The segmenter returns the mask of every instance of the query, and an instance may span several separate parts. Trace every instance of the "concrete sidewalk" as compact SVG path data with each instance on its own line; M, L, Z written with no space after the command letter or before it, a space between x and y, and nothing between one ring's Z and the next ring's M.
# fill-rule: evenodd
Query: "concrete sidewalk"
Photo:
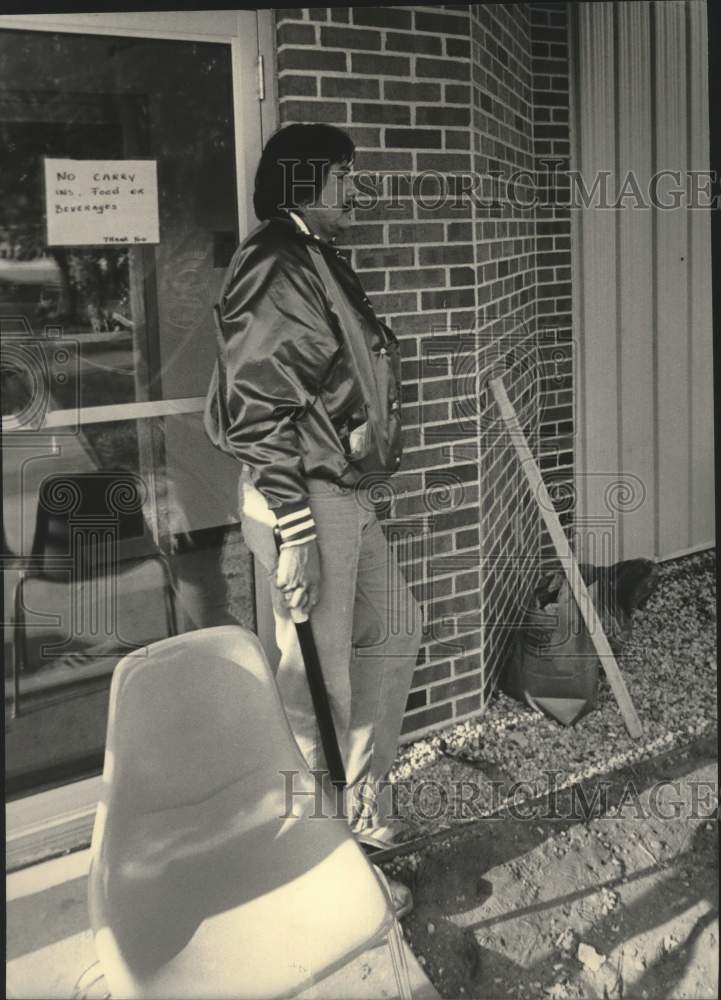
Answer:
M101 998L107 993L98 967L88 920L86 893L90 851L84 850L12 873L7 878L7 999L12 1000L52 1000L82 995L89 998ZM394 1000L398 995L388 947L382 945L364 953L351 963L302 995L307 1000L382 1000ZM437 1000L438 995L406 943L405 948L414 1000Z

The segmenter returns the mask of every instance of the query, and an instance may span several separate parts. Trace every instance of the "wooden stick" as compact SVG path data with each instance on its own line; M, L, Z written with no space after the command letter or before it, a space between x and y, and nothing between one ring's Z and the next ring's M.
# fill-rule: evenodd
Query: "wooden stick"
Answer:
M515 411L506 391L502 378L496 377L489 382L504 421L509 432L525 475L534 495L569 582L570 588L577 603L620 710L629 734L634 740L642 736L642 726L615 658L570 546Z

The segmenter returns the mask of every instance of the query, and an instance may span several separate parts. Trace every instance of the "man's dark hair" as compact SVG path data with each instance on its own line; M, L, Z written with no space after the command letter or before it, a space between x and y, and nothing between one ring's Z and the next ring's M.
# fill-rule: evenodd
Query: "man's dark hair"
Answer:
M264 148L255 177L254 208L259 220L267 219L283 211L309 203L319 196L332 164L349 165L356 149L349 135L335 126L324 124L292 124L281 129L272 136Z

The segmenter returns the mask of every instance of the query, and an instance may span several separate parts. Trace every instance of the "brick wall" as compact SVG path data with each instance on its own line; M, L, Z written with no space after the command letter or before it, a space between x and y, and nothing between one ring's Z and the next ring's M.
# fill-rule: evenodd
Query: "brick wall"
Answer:
M569 130L569 87L568 8L566 3L532 3L530 7L531 20L534 92L534 140L539 198L548 204L537 207L537 292L539 338L544 359L544 413L541 425L541 467L566 531L570 533L574 510L574 361L571 306L571 228L570 209L562 206L568 197L568 179L565 173L569 168L570 145ZM544 529L542 545L544 563L555 560L555 551Z
M556 86L540 87L532 30L539 17L525 4L488 6L320 8L277 10L279 122L327 121L348 129L356 144L356 170L396 174L392 190L387 178L378 203L356 210L351 257L378 314L388 321L401 341L403 355L405 452L403 472L394 478L385 525L424 609L426 637L410 697L404 732L412 735L476 714L487 703L516 613L538 570L539 519L508 442L504 440L486 382L492 367L502 364L508 389L536 446L542 431L545 463L568 435L559 408L567 404L554 377L567 375L556 349L569 347L554 324L562 303L563 267L551 260L563 248L544 244L543 282L537 283L537 226L555 223L513 203L503 183L490 184L489 171L506 180L515 171L526 172L517 185L521 197L531 192L541 126L535 117L535 101ZM474 198L460 196L467 177L485 177ZM557 5L548 5L540 22L548 30ZM540 316L547 341L537 348Z

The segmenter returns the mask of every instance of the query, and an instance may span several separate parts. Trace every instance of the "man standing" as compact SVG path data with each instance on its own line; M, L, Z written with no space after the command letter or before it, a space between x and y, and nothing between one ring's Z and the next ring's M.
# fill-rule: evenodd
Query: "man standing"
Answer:
M392 365L390 419L400 425L398 344L390 330L377 319L353 269L332 244L352 226L352 201L349 188L354 146L347 134L330 125L291 125L274 134L264 149L256 175L254 205L261 224L240 246L229 267L218 306L225 372L225 392L209 394L205 420L209 435L240 461L240 515L245 542L269 575L280 659L277 681L288 719L310 768L324 768L318 728L290 611L309 612L348 781L349 820L355 832L380 846L393 842L388 789L378 790L395 758L404 711L421 637L420 611L394 563L368 493L369 477L389 474L372 446L379 433L391 433L368 408L368 369L356 363L352 347L359 346L373 363ZM312 258L319 252L330 273L331 290ZM273 529L280 529L281 550L277 555Z

